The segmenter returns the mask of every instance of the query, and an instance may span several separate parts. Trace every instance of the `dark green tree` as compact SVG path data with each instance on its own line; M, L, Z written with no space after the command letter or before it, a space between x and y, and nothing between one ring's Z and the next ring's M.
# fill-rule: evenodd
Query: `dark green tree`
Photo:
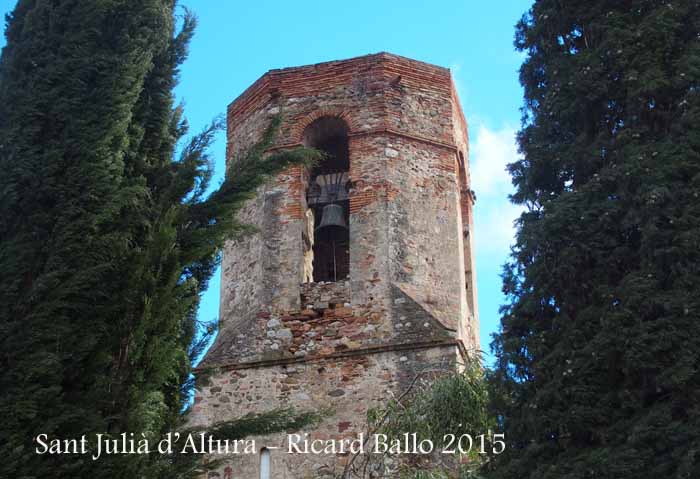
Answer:
M117 308L109 286L119 271L119 257L129 248L131 237L117 227L122 211L129 210L128 197L146 196L145 188L135 188L125 177L125 154L130 142L130 123L146 76L158 51L167 47L167 37L157 32L172 23L162 1L129 2L121 1L52 1L21 1L7 19L6 44L0 63L0 262L5 273L0 280L0 309L0 413L3 417L0 453L5 459L0 466L3 477L78 477L83 466L80 456L71 463L58 456L35 456L32 438L41 433L71 437L106 429L111 355L107 347L111 325L106 319L115 317Z
M191 373L191 361L201 348L196 315L199 297L216 267L223 240L248 230L235 220L235 212L269 176L291 164L311 159L318 153L302 149L266 155L281 121L276 117L260 142L234 162L237 166L218 189L206 197L212 172L208 150L221 121L177 147L187 132L181 109L173 104L173 88L196 23L187 11L176 29L175 0L20 0L6 22L7 43L0 60L0 270L0 451L0 476L29 478L64 477L173 477L173 462L156 456L112 456L93 462L88 456L35 454L33 438L41 433L60 438L78 438L83 434L132 432L153 439L181 424ZM219 427L223 432L250 433L252 423L267 431L300 424L300 419L287 411L280 418Z
M516 47L528 54L519 73L525 96L523 123L518 139L523 158L509 166L516 189L512 199L527 210L520 216L511 262L504 271L504 291L510 298L502 310L502 329L491 344L498 360L491 378L499 393L495 406L510 444L506 453L496 458L494 478L700 478L700 127L700 4L697 0L575 1L539 0L517 25Z

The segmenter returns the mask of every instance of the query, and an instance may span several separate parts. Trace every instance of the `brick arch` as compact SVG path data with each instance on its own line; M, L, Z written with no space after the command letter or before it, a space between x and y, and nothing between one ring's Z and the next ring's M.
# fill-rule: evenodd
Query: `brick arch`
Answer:
M349 136L358 131L358 125L352 114L346 110L339 108L335 108L324 107L315 110L307 114L296 120L290 132L290 136L295 143L301 144L303 141L304 130L315 121L323 117L333 117L338 118L344 121L348 128L348 136Z

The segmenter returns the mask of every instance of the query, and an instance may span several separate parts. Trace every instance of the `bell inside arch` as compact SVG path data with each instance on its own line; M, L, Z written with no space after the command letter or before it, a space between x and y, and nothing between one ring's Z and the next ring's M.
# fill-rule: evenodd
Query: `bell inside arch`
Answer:
M319 225L316 229L317 232L322 229L333 227L339 227L344 229L348 229L345 219L344 211L342 206L338 204L329 204L323 207L321 221Z

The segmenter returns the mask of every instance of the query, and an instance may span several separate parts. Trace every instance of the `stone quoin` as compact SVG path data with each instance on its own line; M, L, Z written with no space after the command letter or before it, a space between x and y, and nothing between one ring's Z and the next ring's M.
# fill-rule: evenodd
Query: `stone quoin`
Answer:
M418 375L432 376L458 369L479 346L472 226L474 196L469 184L467 127L449 69L381 52L357 58L268 71L227 107L227 168L235 173L235 155L255 143L275 115L282 114L282 126L274 149L307 145L327 152L326 160L313 167L292 167L265 185L240 213L240 221L256 226L256 233L227 243L223 254L220 305L220 332L198 370L214 370L205 384L198 384L190 422L199 426L288 406L301 410L333 408L316 427L297 432L312 440L351 440L367 432L367 410L403 393ZM254 438L262 449L258 455L232 455L205 477L257 479L266 475L276 478L339 477L350 454L288 454L285 433Z

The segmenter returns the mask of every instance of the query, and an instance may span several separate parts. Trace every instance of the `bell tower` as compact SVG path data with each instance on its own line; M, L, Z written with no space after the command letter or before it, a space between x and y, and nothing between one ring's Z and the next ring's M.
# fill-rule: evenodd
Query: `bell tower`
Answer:
M293 167L262 188L241 212L241 221L257 226L257 233L226 244L222 266L220 333L200 367L216 370L208 384L197 386L192 422L202 425L287 406L306 411L331 405L334 413L308 432L310 440L352 438L366 430L366 413L369 407L379 406L408 387L418 374L432 375L458 369L479 346L472 230L473 195L469 185L467 127L449 70L387 53L267 72L228 107L227 158L257 142L273 116L282 113L283 122L275 149L307 145L325 151L325 159L313 168ZM237 455L212 476L224 478L225 466L236 472L232 477L259 478L262 472L276 478L334 477L348 460L348 455L287 454L285 434L255 438L265 456Z

